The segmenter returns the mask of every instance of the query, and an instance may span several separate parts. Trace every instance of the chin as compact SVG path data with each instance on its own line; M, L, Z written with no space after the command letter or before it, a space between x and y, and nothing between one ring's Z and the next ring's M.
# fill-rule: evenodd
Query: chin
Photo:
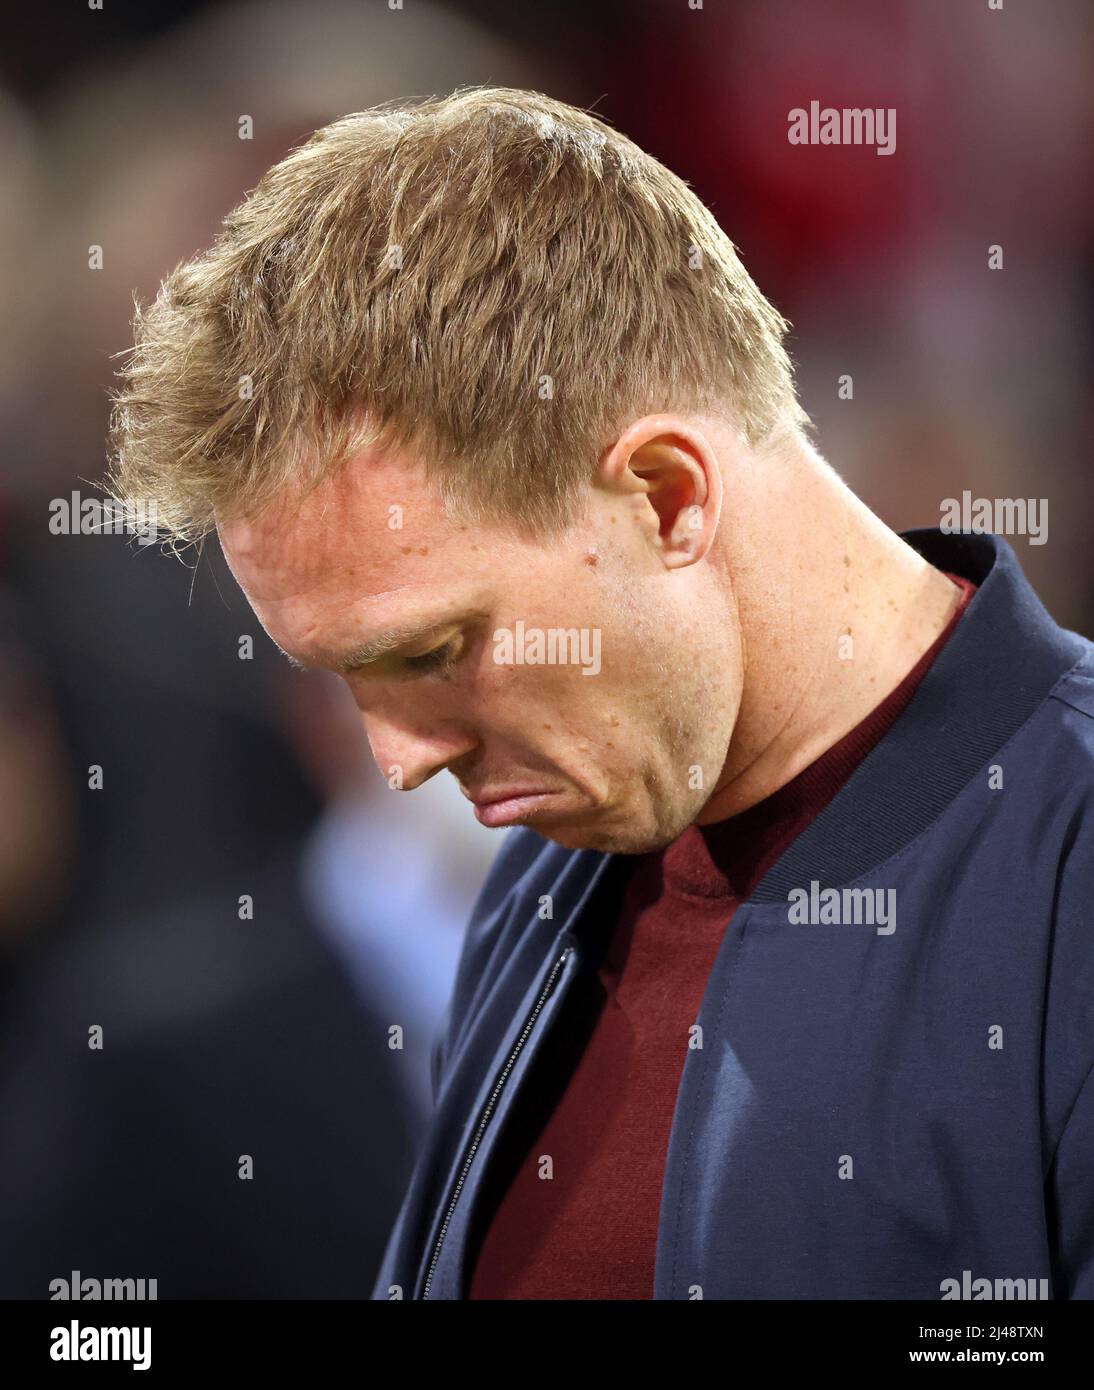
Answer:
M664 847L674 837L654 834L636 835L632 829L593 825L577 827L554 826L540 828L532 825L540 835L565 848L628 855L641 855Z

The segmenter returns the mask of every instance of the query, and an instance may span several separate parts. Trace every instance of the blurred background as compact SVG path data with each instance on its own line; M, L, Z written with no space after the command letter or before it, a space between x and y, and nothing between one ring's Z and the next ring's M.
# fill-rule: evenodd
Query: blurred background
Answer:
M452 779L435 779L409 798L391 797L372 763L351 699L338 682L292 672L268 643L212 542L184 563L128 536L51 532L51 503L98 494L115 357L129 345L134 294L146 302L173 265L209 244L220 220L271 164L323 123L380 101L484 82L531 87L596 111L689 180L722 222L758 283L795 325L790 345L822 454L894 529L936 525L946 497L1035 498L1047 501L1048 543L1011 542L1056 620L1094 636L1094 473L1090 461L1094 232L1092 27L1088 0L800 0L707 0L408 3L110 3L103 9L45 3L22 11L0 57L0 1069L0 1297L46 1298L56 1277L156 1277L159 1297L366 1297L429 1111L428 1055L447 1000L466 916L501 840L478 826ZM897 108L896 151L789 145L787 113L816 99L824 106ZM240 1155L252 1156L254 1180L239 1181ZM253 118L254 139L237 138L241 116Z

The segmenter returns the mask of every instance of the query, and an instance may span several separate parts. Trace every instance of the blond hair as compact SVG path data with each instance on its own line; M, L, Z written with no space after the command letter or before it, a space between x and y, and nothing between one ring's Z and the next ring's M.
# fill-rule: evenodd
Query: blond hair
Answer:
M226 220L211 249L177 267L134 321L134 343L112 400L110 485L117 498L154 504L160 525L180 540L198 539L223 519L252 514L289 485L307 490L367 443L412 449L454 513L510 521L541 535L570 523L597 458L631 420L655 411L717 411L756 444L779 423L805 424L782 339L789 326L758 289L710 212L686 183L601 120L536 92L472 86L416 104L386 104L330 123L276 164Z

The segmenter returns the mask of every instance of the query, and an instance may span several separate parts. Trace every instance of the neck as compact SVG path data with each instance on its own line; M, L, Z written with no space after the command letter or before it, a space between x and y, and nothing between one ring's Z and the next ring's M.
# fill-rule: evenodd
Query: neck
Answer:
M895 689L948 624L961 598L958 588L883 524L807 445L792 454L743 471L743 492L755 486L747 514L764 516L759 542L747 542L724 562L740 626L743 679L740 708L722 776L696 823L709 824L739 813L778 790L854 728Z

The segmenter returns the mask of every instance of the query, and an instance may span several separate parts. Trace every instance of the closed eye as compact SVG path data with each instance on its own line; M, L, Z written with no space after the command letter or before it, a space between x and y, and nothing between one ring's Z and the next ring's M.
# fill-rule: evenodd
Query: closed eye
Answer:
M455 663L456 655L452 643L448 642L428 652L418 655L403 658L403 665L415 673L425 673L443 671L448 669Z

